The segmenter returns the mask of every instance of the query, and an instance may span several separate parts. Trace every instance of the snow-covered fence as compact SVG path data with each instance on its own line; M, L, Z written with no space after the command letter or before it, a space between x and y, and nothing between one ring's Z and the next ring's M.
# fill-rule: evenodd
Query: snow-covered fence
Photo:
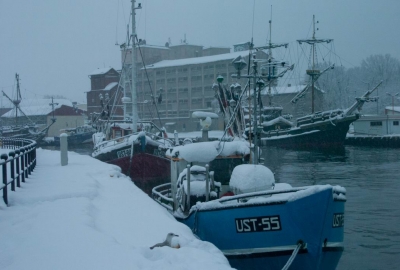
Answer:
M15 138L0 138L0 162L2 174L2 181L0 184L0 190L3 190L3 199L6 205L8 205L8 185L12 186L11 187L11 191L15 191L15 186L20 187L21 182L25 182L25 179L29 177L36 165L36 142L32 140L27 139Z

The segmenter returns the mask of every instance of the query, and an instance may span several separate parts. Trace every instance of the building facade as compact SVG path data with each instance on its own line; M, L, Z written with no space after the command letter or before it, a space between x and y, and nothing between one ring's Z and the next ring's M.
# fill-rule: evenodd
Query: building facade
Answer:
M238 83L244 88L247 82L246 78L238 79L230 77L236 72L231 62L240 55L248 63L250 43L235 44L232 54L229 48L217 47L205 48L201 46L184 43L174 46L155 46L147 45L144 41L140 41L136 54L136 88L139 119L152 121L159 126L165 126L168 132L178 131L179 132L200 130L199 119L192 119L192 112L199 111L216 112L219 108L215 95L215 91L212 87L219 75L224 78L223 84L229 88L231 84ZM114 113L122 119L123 111L128 112L126 116L130 117L131 108L128 101L125 105L121 101L124 96L131 101L131 66L132 60L130 48L126 48L122 44L121 49L121 56L122 70L117 72L114 68L98 69L90 74L91 84L91 89L87 94L87 106L89 115L98 115L102 110L102 98L104 105L106 93L111 104L116 104L117 108ZM294 106L290 101L303 86L293 86L279 87L273 85L272 106L283 106L283 114L290 114L297 117L311 113L311 91ZM315 112L323 109L323 91L316 88L315 95ZM270 104L268 90L264 88L262 96L264 107ZM210 129L223 129L223 116L218 121L214 121ZM267 59L268 55L263 51L256 52L258 59ZM247 66L242 73L247 75Z

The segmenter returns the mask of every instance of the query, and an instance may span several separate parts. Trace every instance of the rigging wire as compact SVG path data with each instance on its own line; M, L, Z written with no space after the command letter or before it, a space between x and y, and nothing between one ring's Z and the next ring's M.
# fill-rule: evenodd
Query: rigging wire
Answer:
M153 91L149 78L146 66L144 62L144 60L140 46L137 36L136 35L136 39L138 46L141 57L145 72L146 76L150 89L151 93L152 101L155 106L157 114L157 116L161 126L162 126L162 122L161 121L159 112L158 108Z

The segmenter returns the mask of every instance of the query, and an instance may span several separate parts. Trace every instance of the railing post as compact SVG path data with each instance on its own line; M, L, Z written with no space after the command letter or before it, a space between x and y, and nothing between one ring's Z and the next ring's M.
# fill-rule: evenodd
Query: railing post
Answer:
M20 148L21 153L20 158L19 156L21 164L21 169L22 173L20 172L21 174L21 178L22 182L25 182L25 170L23 169L25 169L24 165L25 167L24 160L24 156L25 148L23 147Z
M29 178L28 171L29 167L28 158L28 148L26 145L24 148L25 152L24 150L24 158L25 166L24 168L25 178Z
M8 187L7 186L7 167L6 160L8 159L8 155L6 154L1 154L0 159L4 160L4 163L2 165L2 172L3 184L5 185L3 189L3 199L6 205L8 206L8 202L7 191Z
M28 146L27 158L28 160L28 174L31 175L32 169L32 159L31 154L32 150L32 146Z
M36 166L36 148L37 144L35 143L33 147L33 170Z
M187 166L186 176L187 186L187 204L188 208L186 209L185 207L185 211L189 211L191 206L190 203L191 196L190 185L191 167L189 163Z
M12 180L11 185L11 190L14 191L15 191L15 174L14 165L15 153L14 151L10 151L9 153L9 157L11 157L10 164L10 176Z
M20 160L19 162L20 154L20 150L18 149L15 150L15 155L17 156L16 159L16 175L17 183L17 187L20 187Z

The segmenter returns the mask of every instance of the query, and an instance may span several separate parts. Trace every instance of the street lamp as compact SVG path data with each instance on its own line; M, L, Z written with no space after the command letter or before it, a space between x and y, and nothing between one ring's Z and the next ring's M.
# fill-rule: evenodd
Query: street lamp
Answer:
M390 93L387 92L386 94L390 96L392 99L392 114L394 114L394 98L400 95L399 94L399 93L394 94L394 95Z

